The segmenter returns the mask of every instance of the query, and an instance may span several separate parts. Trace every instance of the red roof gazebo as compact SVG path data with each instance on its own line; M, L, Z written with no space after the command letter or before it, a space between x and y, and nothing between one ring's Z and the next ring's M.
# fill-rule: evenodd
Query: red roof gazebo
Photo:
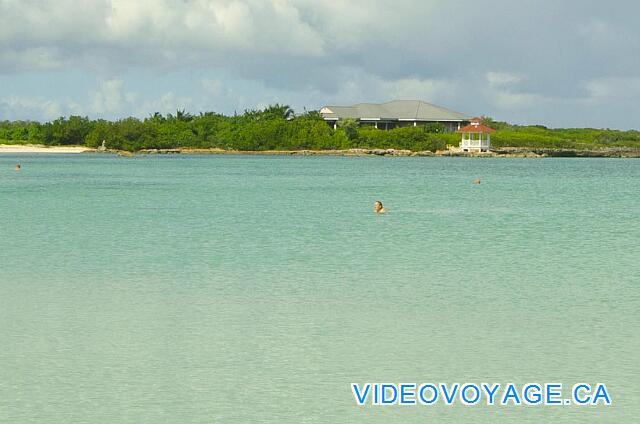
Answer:
M457 130L457 132L462 134L462 138L460 144L460 149L465 152L485 152L490 150L491 146L490 134L496 131L495 130L487 126L481 124L481 118L474 118L470 120L470 124Z

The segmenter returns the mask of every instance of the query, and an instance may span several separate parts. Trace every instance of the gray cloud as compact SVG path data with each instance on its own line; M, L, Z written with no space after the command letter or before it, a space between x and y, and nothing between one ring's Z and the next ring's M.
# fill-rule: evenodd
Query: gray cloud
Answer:
M78 70L96 77L96 88L84 94L87 113L106 114L145 113L144 108L166 107L173 98L196 107L218 106L223 112L279 99L301 106L317 107L325 103L346 103L360 101L382 101L394 98L422 98L470 113L482 113L520 122L541 122L552 125L639 126L627 119L640 111L637 82L640 78L640 34L635 21L640 5L632 1L618 1L615 7L595 0L553 2L496 0L483 2L459 1L363 0L320 2L308 0L112 0L74 1L0 0L0 76L39 71L45 79L51 70ZM133 72L161 82L166 74L185 76L185 81L173 87L159 87L154 92L114 94ZM6 105L21 97L21 87L0 87L0 100ZM62 96L45 99L64 113L70 109ZM202 89L202 79L214 81L222 88L215 93ZM189 71L204 74L204 78L187 79ZM622 104L628 113L620 114Z

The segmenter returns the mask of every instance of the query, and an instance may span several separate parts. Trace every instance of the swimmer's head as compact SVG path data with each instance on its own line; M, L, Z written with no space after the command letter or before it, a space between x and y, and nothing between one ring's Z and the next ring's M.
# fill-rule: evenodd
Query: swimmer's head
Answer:
M382 213L384 212L384 208L381 201L378 200L374 202L374 212L377 213Z
M15 169L17 171L21 170L21 166L20 164L16 164Z

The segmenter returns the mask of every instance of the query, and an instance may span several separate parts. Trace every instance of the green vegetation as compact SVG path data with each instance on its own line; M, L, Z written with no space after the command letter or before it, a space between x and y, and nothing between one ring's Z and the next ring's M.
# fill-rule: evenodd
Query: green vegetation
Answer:
M329 127L317 111L294 115L290 107L276 104L261 110L247 110L242 115L228 116L210 112L193 115L181 110L165 116L157 113L142 120L131 117L115 121L91 120L87 117L73 116L43 123L28 121L0 121L0 143L22 144L27 143L51 145L85 145L89 147L99 147L105 139L107 148L132 151L147 149L195 148L216 148L246 151L285 150L338 150L354 148L373 149L399 149L419 151L444 149L448 145L458 145L460 135L446 132L441 124L433 123L420 127L397 128L385 131L369 127L361 127L353 120L341 121L336 131ZM541 126L518 126L485 118L483 123L497 130L492 136L493 147L563 148L584 150L611 147L640 148L640 131L627 131L588 129L551 129Z
M490 118L484 118L482 123L497 130L491 137L493 148L508 147L547 148L562 149L574 149L579 150L624 147L636 149L640 148L640 131L635 130L623 131L604 129L581 128L551 129L541 125L527 126L511 125L507 123L494 121Z

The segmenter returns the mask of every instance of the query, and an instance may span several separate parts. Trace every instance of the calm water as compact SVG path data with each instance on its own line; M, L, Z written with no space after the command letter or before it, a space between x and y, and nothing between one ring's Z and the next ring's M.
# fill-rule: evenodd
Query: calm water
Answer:
M221 422L366 423L483 422L633 422L640 416L640 161L621 159L526 159L155 156L127 159L104 155L1 155L0 168L0 423L200 423ZM420 407L362 408L355 406L349 383L379 382L515 382L606 383L615 405L609 407ZM376 217L370 209L379 198L390 212ZM24 166L20 173L12 169L17 161Z

